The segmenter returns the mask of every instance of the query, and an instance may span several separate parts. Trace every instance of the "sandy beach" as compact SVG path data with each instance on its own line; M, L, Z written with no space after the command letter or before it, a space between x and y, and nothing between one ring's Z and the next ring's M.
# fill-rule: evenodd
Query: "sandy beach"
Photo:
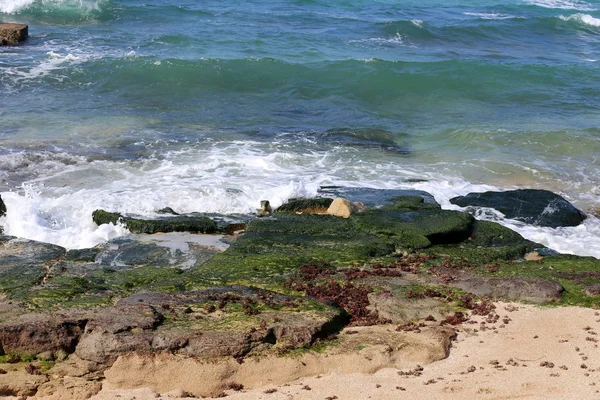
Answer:
M351 373L352 369L358 371L363 368L359 356L345 359L351 365L340 365L338 369L346 371L302 377L283 384L259 384L247 383L241 391L229 389L224 392L231 400L278 399L452 399L587 399L600 398L600 358L597 333L600 329L600 311L576 307L544 308L514 303L496 303L499 321L489 324L476 317L471 318L477 323L468 323L457 327L457 334L451 345L447 358L429 364L397 361L403 368L384 368L371 373ZM91 399L97 400L124 399L185 398L184 387L167 392L154 390L165 382L157 382L155 387L124 389L123 382L115 378L109 369L102 391ZM269 382L269 376L254 377L255 382ZM194 381L194 372L189 370L187 379ZM168 381L176 378L167 374L162 379ZM279 378L278 371L272 371Z

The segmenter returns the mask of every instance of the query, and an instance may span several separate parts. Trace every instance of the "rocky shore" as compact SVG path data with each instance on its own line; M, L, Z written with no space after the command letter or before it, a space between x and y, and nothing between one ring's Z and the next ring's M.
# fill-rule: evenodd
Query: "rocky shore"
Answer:
M246 215L223 216L203 214L180 215L166 207L161 217L150 219L98 210L90 217L97 223L124 223L133 233L87 250L67 250L59 246L0 235L0 395L69 399L90 398L104 388L152 388L159 395L178 390L192 396L222 396L237 390L338 371L341 365L353 365L344 372L372 373L383 368L398 368L445 359L461 328L476 323L492 327L509 324L492 300L500 299L540 304L600 306L600 260L559 254L496 223L476 220L472 215L482 207L492 207L526 223L555 227L578 225L587 216L553 192L531 190L471 195L451 200L466 211L443 210L428 192L331 187L322 189L318 199L294 199L273 211L263 206L261 217ZM0 212L11 213L0 200ZM158 379L167 372L173 379Z

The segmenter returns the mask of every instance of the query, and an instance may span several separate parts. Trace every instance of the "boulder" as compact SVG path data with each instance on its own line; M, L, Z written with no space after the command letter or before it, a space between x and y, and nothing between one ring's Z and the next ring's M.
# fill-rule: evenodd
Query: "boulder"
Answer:
M28 25L24 24L4 23L0 23L0 45L15 45L22 41L26 40L28 36Z
M354 203L346 199L340 198L335 198L326 211L327 214L344 218L349 218L351 214L364 211L366 207L363 203Z
M547 190L529 189L521 189L502 192L469 193L465 196L460 196L450 199L451 203L463 207L482 207L493 208L502 213L506 218L518 220L532 225L552 227L553 228L565 226L576 226L582 223L587 217L583 212L575 207L564 198Z

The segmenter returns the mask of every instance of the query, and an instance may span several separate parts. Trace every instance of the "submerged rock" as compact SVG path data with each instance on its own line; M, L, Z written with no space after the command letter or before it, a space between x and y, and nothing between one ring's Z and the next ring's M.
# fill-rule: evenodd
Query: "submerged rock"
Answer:
M469 193L465 196L460 196L450 199L450 202L462 207L481 207L494 208L503 214L506 218L519 220L529 224L554 228L564 226L576 226L582 223L587 217L584 213L575 207L564 198L550 191L534 189L520 189L502 192Z
M26 24L0 23L0 45L15 45L22 41L26 40L28 36L28 27Z
M410 149L403 143L397 143L393 134L388 131L376 128L339 128L328 130L319 135L319 141L332 144L352 147L380 149L384 151L396 153L404 155L410 154Z

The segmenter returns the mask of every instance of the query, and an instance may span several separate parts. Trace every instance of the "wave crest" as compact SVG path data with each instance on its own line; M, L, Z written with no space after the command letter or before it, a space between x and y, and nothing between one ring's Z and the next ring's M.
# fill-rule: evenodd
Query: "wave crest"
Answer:
M0 0L0 14L11 14L32 16L37 19L47 22L58 23L77 23L92 20L103 20L106 16L106 12L110 10L110 0Z
M567 17L563 16L558 17L565 21L574 21L581 24L593 27L600 27L600 19L599 19L587 14L578 13Z
M598 8L587 2L579 0L527 0L526 3L540 7L546 8L559 9L564 9L586 11L593 11L598 10Z

